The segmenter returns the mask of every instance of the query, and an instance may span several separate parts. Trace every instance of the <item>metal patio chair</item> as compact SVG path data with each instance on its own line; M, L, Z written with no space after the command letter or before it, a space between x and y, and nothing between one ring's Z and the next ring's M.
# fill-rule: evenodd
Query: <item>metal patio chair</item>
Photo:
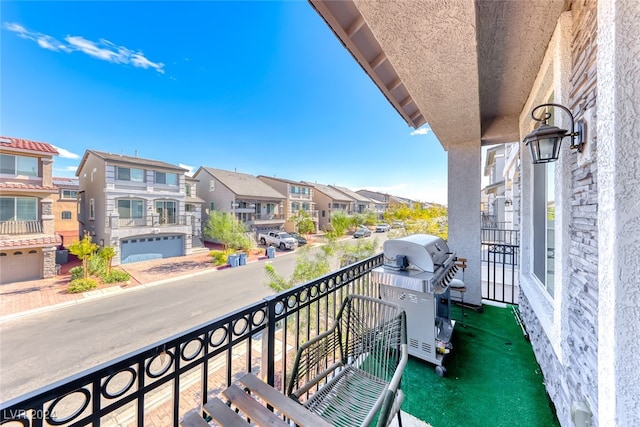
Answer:
M365 296L350 295L344 301L333 325L328 331L303 344L296 355L292 374L287 387L287 395L296 400L334 426L370 426L377 416L377 426L387 426L398 413L399 426L401 424L399 408L404 397L399 384L408 359L406 320L404 309L394 304Z

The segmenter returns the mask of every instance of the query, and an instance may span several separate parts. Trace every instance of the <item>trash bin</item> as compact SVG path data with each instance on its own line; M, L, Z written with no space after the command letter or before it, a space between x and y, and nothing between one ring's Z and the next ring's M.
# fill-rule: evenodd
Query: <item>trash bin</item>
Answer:
M242 266L247 264L247 254L245 253L240 253L238 254L239 258L239 265Z
M232 268L234 267L238 267L239 263L239 256L236 254L230 254L229 256L228 254L227 262Z
M69 251L65 249L61 249L63 250L57 250L55 254L55 263L58 264L65 264L69 262L68 257Z
M270 246L266 248L267 258L275 258L275 248Z

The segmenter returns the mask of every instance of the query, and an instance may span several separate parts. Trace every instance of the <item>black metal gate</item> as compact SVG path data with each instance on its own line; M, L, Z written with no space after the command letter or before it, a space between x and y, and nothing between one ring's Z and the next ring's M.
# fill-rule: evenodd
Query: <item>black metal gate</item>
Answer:
M482 250L481 278L482 282L482 298L488 300L511 304L518 304L519 288L518 266L519 250L519 231L495 228L481 228L482 240L481 244Z

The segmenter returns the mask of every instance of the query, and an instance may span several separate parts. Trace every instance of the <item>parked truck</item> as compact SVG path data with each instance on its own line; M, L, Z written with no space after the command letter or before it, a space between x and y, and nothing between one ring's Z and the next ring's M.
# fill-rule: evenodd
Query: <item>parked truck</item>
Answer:
M259 233L258 237L258 241L263 245L275 246L281 249L294 249L298 244L297 240L286 232L277 230L273 230L265 233Z

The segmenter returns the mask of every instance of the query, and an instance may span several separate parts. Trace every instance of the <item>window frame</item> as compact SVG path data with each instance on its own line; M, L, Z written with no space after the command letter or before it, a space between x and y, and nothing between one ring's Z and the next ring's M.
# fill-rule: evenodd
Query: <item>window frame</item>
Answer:
M158 184L164 185L177 186L179 181L177 173L168 172L156 171L155 171L154 175L155 183ZM169 177L174 177L176 181L172 183L167 181ZM162 177L162 180L159 178Z
M126 182L145 183L145 169L126 167L116 166L116 180ZM133 179L134 177L133 171L140 171L141 175L140 179ZM121 172L128 171L128 179L121 175Z
M40 177L39 168L40 170L40 158L31 156L24 156L16 154L10 154L0 153L0 165L2 165L2 160L5 159L13 158L13 168L12 172L0 170L1 174L16 176ZM24 160L35 161L35 171L30 171L20 170L20 160Z
M39 214L38 203L39 199L35 197L6 196L1 196L0 200L13 200L13 213L10 219L2 219L2 221L37 221L39 218ZM34 215L29 215L27 219L20 218L20 215L18 211L20 207L18 202L19 200L33 202L33 211Z
M143 199L131 198L120 198L116 200L116 208L121 219L143 219L145 216L145 202ZM128 208L129 216L125 217L121 215L120 207L120 202L128 202L129 204ZM131 202L140 202L140 210L135 210ZM132 212L137 213L139 212L139 216L132 215Z
M60 195L61 199L70 200L77 200L78 190L68 189L61 189L61 191ZM75 196L71 197L72 196L65 196L65 192L71 193L75 193Z
M72 211L62 211L61 214L61 220L72 220L73 218L73 216Z

